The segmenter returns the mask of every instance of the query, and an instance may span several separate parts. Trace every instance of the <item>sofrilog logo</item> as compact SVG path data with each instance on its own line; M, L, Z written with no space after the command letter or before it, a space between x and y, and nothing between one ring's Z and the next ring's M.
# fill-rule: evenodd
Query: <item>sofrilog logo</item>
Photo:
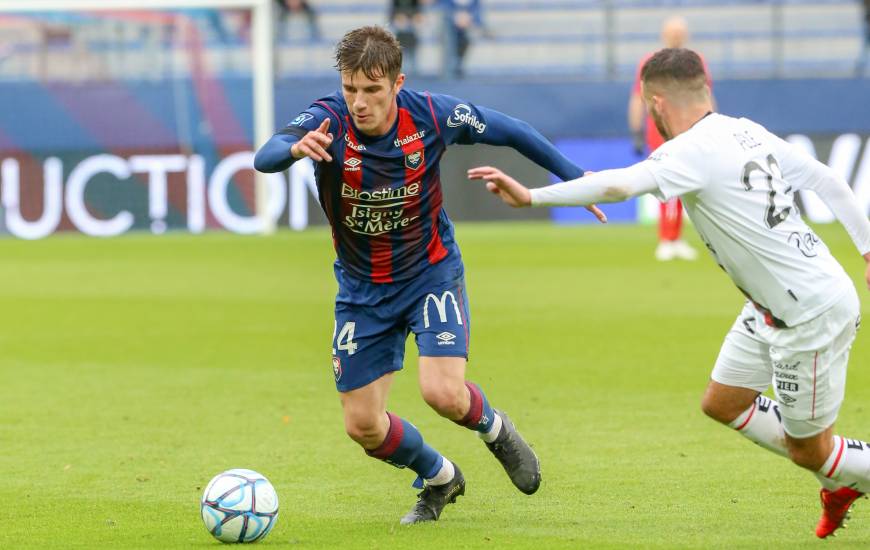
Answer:
M485 133L486 125L483 121L479 120L469 105L460 103L456 105L446 122L447 126L452 128L456 128L463 125L467 125L475 130L479 134Z

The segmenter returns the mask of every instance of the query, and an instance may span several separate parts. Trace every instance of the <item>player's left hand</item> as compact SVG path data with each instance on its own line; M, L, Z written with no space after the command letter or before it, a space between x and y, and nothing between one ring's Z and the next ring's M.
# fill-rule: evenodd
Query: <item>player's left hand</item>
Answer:
M865 260L866 264L865 271L865 281L867 285L868 289L870 289L870 253L868 253L863 256Z
M468 177L473 180L477 179L486 181L486 189L498 196L508 205L516 208L531 206L531 194L527 188L516 180L495 167L484 166L475 168L468 170Z

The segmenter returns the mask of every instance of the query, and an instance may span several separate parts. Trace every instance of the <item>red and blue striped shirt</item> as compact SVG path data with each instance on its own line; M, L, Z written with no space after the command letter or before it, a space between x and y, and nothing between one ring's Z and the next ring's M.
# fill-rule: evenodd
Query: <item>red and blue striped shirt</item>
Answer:
M288 151L292 145L328 117L334 138L328 150L333 161L316 163L316 176L320 203L331 225L339 264L348 273L356 278L376 283L392 283L413 278L430 266L450 257L460 262L459 250L454 240L453 226L442 206L442 190L439 163L448 145L480 143L510 146L563 179L577 178L584 173L528 124L500 113L445 95L414 92L402 89L397 96L398 116L392 128L382 136L366 136L355 127L342 95L338 92L316 101L259 150L254 164L259 171L272 172L287 169L294 160Z

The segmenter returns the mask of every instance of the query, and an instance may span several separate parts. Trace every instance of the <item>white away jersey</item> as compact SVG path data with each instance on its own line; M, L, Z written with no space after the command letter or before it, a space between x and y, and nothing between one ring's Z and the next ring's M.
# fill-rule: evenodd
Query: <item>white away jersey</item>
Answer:
M795 203L795 191L800 190L812 175L811 163L816 160L746 118L737 119L718 114L709 114L687 131L662 145L643 163L652 173L659 189L655 194L662 200L680 196L691 219L710 252L742 292L764 313L769 324L792 327L816 317L854 288L849 278L823 242L802 220Z

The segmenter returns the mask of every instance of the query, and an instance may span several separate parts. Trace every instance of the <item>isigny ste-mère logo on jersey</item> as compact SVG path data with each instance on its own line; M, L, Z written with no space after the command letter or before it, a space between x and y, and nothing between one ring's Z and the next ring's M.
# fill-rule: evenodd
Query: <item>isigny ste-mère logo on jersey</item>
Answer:
M486 124L478 119L469 106L465 104L458 104L454 107L453 111L446 121L447 126L455 128L465 124L473 128L477 133L482 134L486 128Z
M418 219L420 215L406 216L406 207L410 201L421 193L421 182L413 182L407 185L395 188L389 187L377 190L367 191L358 190L343 182L341 189L341 197L347 200L351 207L351 211L342 222L352 231L359 234L374 236L386 233L401 228L406 228L414 221Z

